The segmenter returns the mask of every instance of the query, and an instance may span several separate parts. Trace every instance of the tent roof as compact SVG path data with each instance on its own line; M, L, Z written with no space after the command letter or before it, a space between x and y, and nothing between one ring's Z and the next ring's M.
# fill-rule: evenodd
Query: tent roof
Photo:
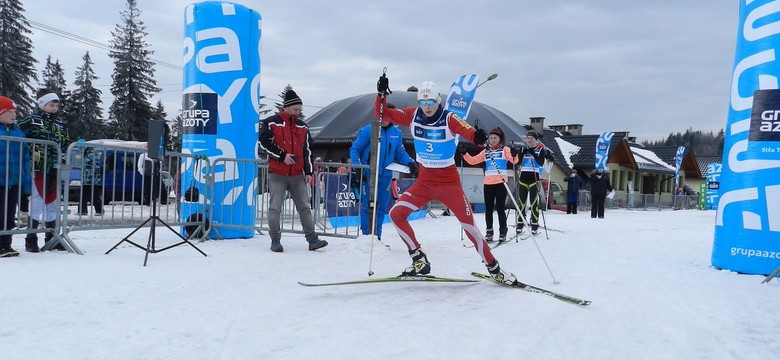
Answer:
M374 120L374 104L376 97L375 93L354 96L336 101L307 118L307 123L314 142L319 144L328 143L352 143L359 129ZM516 141L522 141L525 137L526 131L524 127L506 114L488 105L475 101L472 105L467 121L473 125L478 118L478 126L488 131L497 126L501 127L506 136L507 142ZM396 92L388 96L388 103L400 108L417 107L416 92ZM411 141L412 137L408 128L400 126L405 142ZM442 103L446 103L446 96L442 96Z

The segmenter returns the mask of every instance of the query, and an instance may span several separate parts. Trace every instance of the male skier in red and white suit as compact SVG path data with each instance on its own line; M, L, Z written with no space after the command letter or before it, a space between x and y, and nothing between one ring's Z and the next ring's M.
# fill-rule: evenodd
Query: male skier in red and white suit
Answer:
M457 116L442 107L438 87L431 81L423 82L418 90L418 107L401 109L387 108L384 95L389 93L387 77L383 74L377 83L378 95L375 104L375 116L379 118L381 109L384 121L409 127L413 136L417 163L419 163L419 176L416 182L403 193L389 212L390 217L400 236L404 241L412 258L412 265L404 270L402 274L407 276L424 275L430 273L431 268L426 255L422 251L408 220L409 215L434 200L438 200L453 212L492 276L500 281L510 284L517 282L515 275L502 270L481 233L475 225L470 205L462 189L454 158L456 152L458 135L477 144L485 144L488 135L483 129L475 129Z

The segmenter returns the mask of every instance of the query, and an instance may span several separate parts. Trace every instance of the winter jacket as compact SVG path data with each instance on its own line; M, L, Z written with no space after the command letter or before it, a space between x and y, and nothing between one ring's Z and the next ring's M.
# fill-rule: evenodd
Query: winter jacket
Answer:
M41 111L37 112L25 117L18 124L19 128L24 132L27 138L32 139L53 141L58 144L60 149L60 153L50 147L40 146L35 146L35 150L38 158L33 167L35 172L42 172L46 174L56 175L55 165L64 162L70 140L66 126L61 120L54 115Z
M601 174L595 173L591 177L589 182L591 187L591 193L592 197L602 198L606 197L608 191L612 191L614 189L611 185L607 174L605 173Z
M562 180L568 183L567 192L567 202L570 203L578 202L579 192L582 189L583 183L580 177L575 175L574 177L567 177Z
M22 185L22 194L27 194L31 193L31 160L30 153L26 145L22 142L12 141L0 140L0 186L6 187ZM0 135L4 136L24 138L25 136L24 132L15 125L0 125Z
M84 185L97 185L102 186L103 184L102 178L103 174L103 151L96 151L92 148L86 148L83 154L83 160L82 183Z
M399 128L395 125L391 125L387 128L381 128L380 143L380 153L378 162L379 166L379 177L392 178L392 170L387 170L386 167L395 162L400 164L407 165L414 161L408 154L404 148L402 134ZM350 149L350 156L353 164L369 165L371 145L371 123L360 129ZM369 176L371 174L365 173Z
M303 174L308 175L313 174L313 167L311 155L311 139L307 126L299 117L280 112L262 121L259 133L259 148L268 153L269 172L289 176L294 176ZM289 165L284 164L285 155L289 153L296 157L296 163ZM257 154L262 157L262 152Z

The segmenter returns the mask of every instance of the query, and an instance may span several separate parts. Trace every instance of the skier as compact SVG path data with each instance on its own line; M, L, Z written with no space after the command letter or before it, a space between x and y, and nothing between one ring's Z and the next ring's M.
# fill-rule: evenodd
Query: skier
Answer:
M416 162L410 157L404 148L402 134L398 128L387 121L381 121L380 126L381 135L380 152L377 158L377 170L379 174L376 198L376 229L375 234L381 241L382 227L391 191L392 171L385 168L392 163L408 165L413 176L417 171ZM350 157L353 164L369 164L371 139L371 123L360 129L350 149ZM370 235L369 216L369 181L364 180L361 192L361 228L364 235ZM364 179L374 175L364 171Z
M508 180L506 168L508 162L517 163L519 158L511 155L511 149L505 145L505 137L503 131L499 126L490 131L488 138L488 145L486 149L473 156L467 153L464 154L463 159L471 165L474 165L485 162L484 192L486 229L486 241L492 241L494 236L493 223L493 210L497 211L499 223L499 241L505 241L508 229L505 208L504 210L507 194L506 186L503 184Z
M512 150L512 155L520 158L521 167L518 179L518 196L520 208L517 218L516 234L521 234L524 225L523 219L525 218L527 204L526 199L530 196L528 200L530 203L530 223L532 234L538 234L539 206L539 175L538 171L544 164L545 158L553 156L538 139L538 134L533 131L529 131L526 136L526 145Z
M413 263L401 273L406 276L423 275L430 273L431 267L426 255L422 250L408 221L408 216L431 201L438 200L450 209L457 218L493 278L506 284L518 284L515 275L501 269L498 262L492 254L482 234L475 225L468 201L462 189L454 159L458 135L477 144L484 144L488 137L484 130L473 128L457 116L442 107L438 87L432 81L425 81L419 87L417 96L419 107L400 109L388 109L385 105L385 95L389 93L388 78L383 74L377 83L378 94L375 104L375 116L384 120L409 127L414 138L416 159L419 164L419 176L416 182L402 194L389 213L393 223L408 249Z

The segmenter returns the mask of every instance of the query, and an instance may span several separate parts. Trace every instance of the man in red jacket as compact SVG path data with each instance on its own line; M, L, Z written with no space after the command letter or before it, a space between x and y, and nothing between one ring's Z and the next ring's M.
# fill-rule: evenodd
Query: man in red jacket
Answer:
M268 153L269 176L268 180L270 197L268 216L269 228L269 234L271 238L271 252L283 252L283 247L280 242L281 238L280 215L286 192L289 192L297 210L310 250L314 250L327 246L327 242L319 239L315 231L314 223L308 199L308 193L307 188L313 174L313 168L311 156L311 140L307 125L299 118L302 107L302 101L291 88L285 94L282 111L262 121L259 133L259 148Z

